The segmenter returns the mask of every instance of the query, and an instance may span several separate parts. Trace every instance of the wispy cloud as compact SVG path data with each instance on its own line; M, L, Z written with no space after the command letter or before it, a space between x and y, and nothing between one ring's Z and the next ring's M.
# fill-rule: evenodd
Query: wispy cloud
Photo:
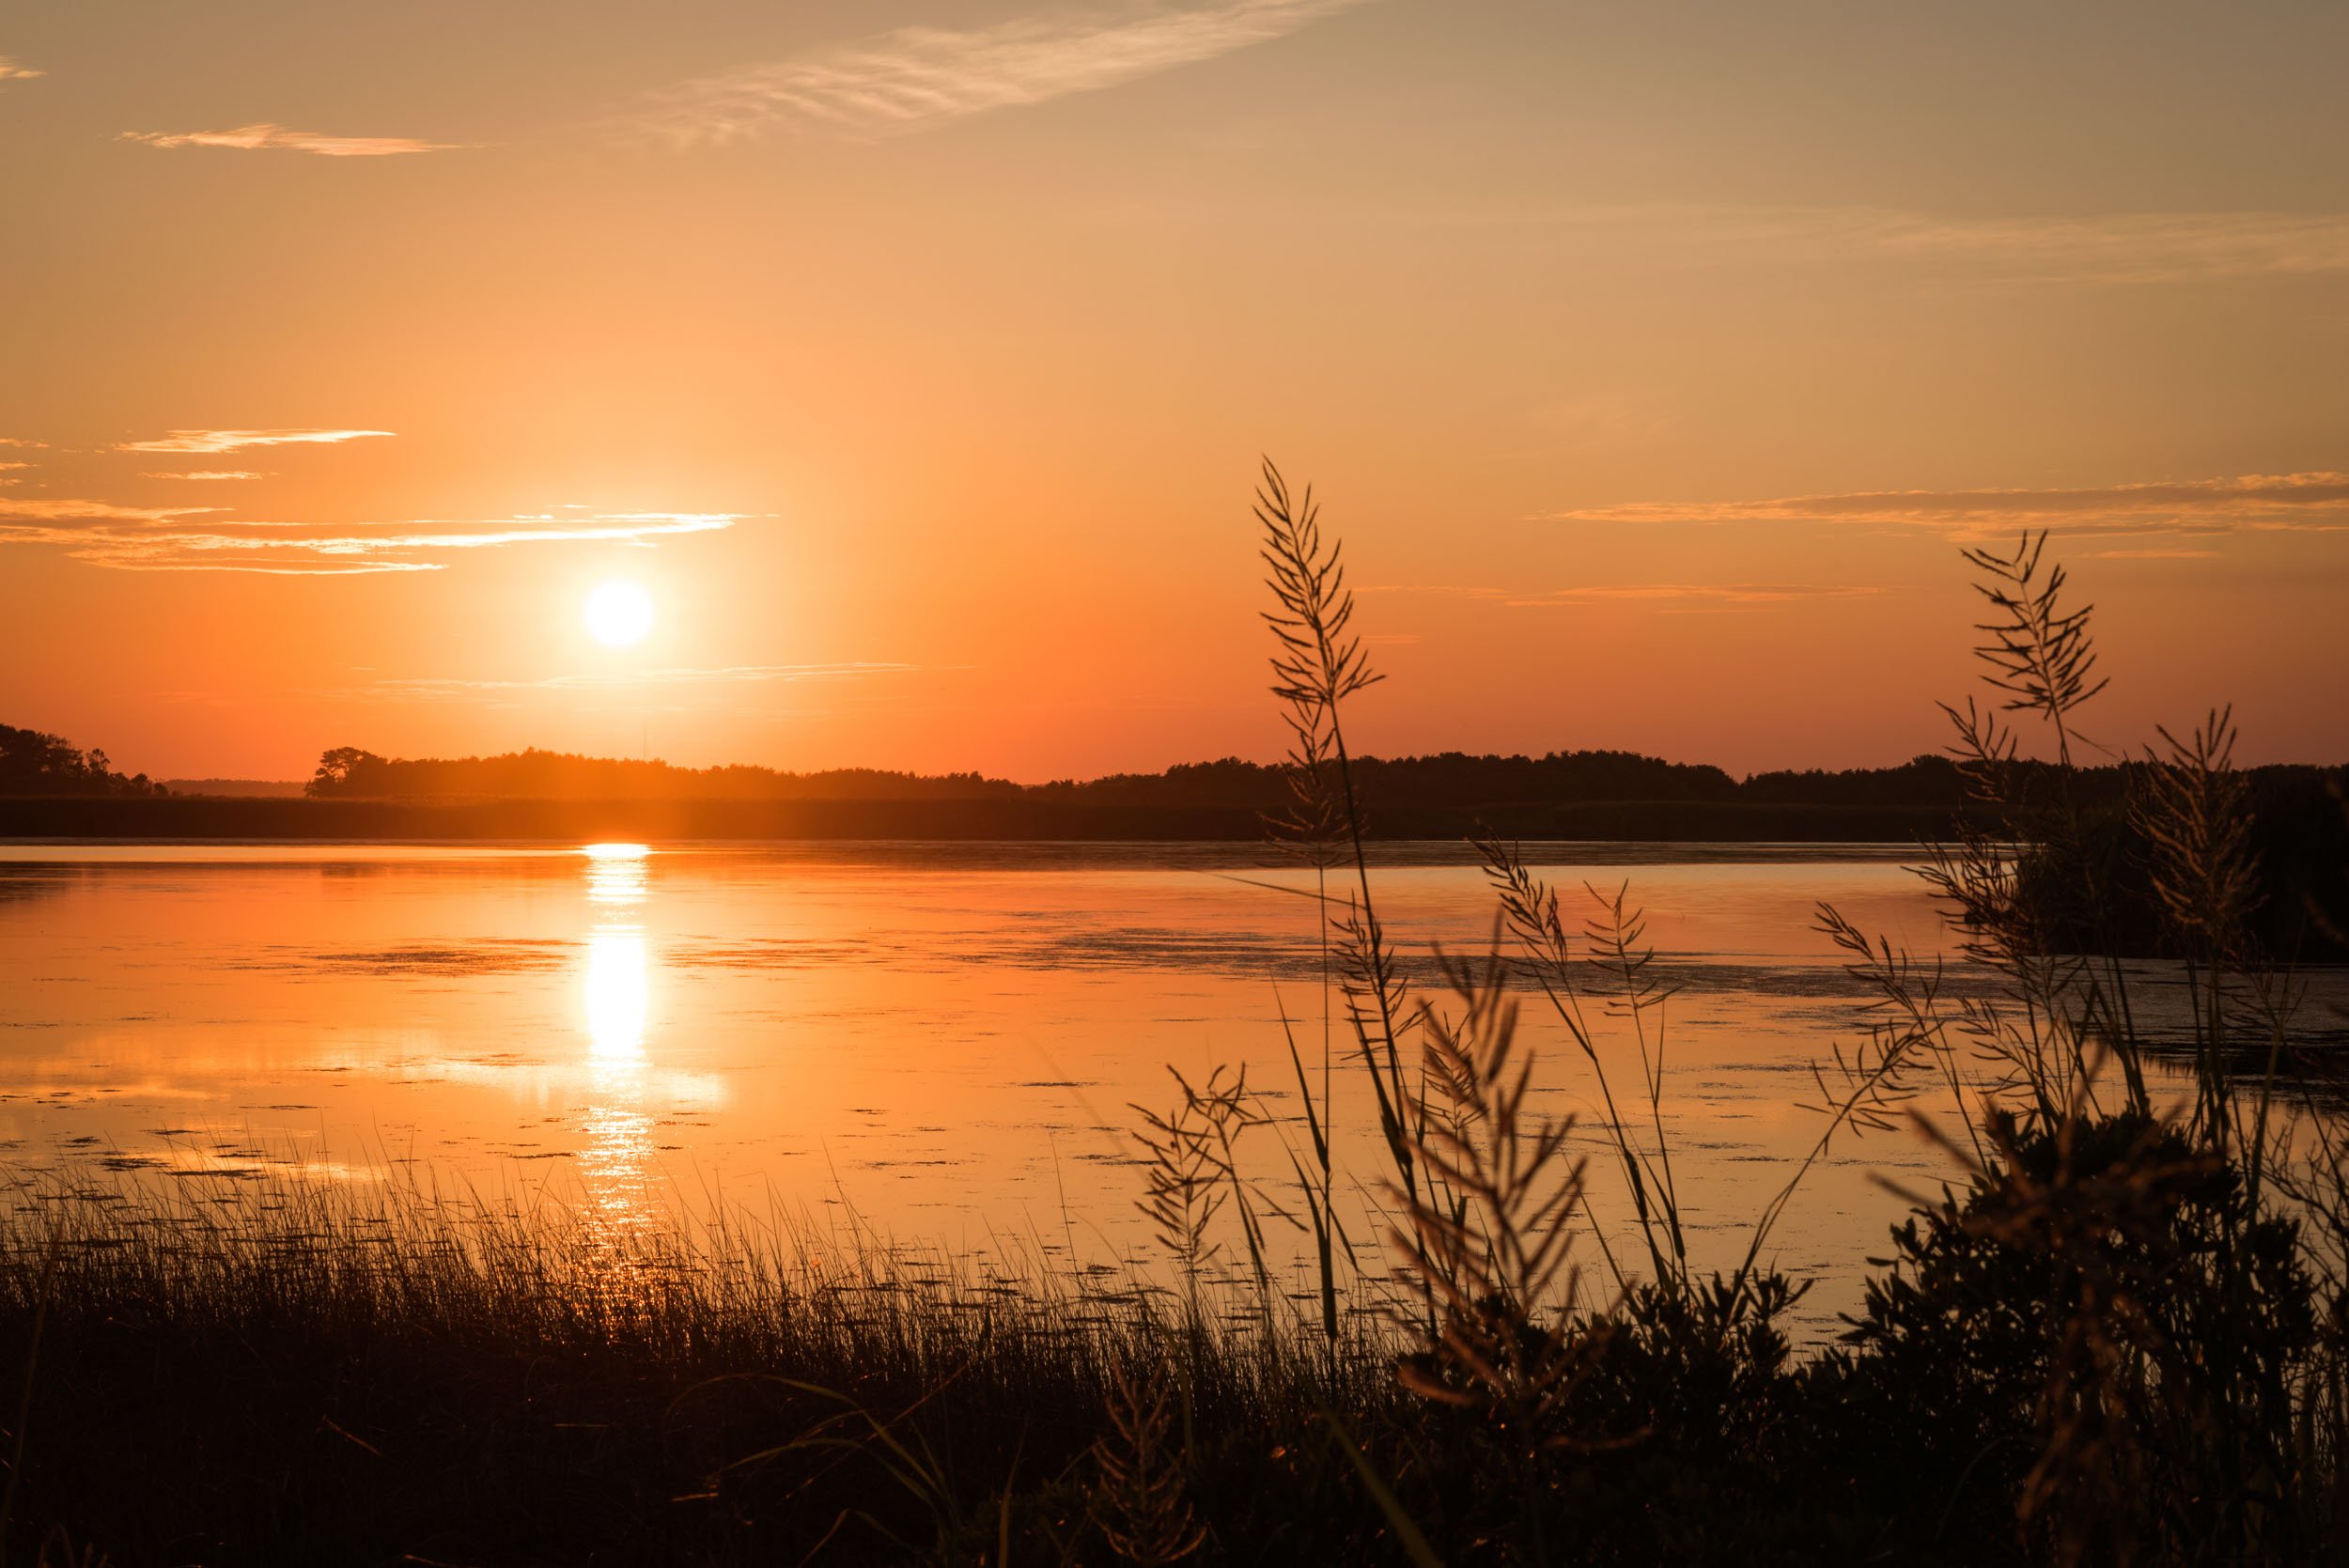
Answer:
M548 543L646 543L659 537L724 531L739 520L740 514L633 513L562 519L526 518L474 522L424 521L336 528L268 521L215 520L191 525L179 520L218 508L130 508L100 503L22 503L0 498L0 544L60 547L71 558L112 569L152 571L228 571L278 575L342 575L442 570L450 552Z
M1506 608L1555 608L1617 601L1654 603L1662 607L1727 609L1818 599L1875 597L1886 590L1873 585L1806 583L1744 583L1704 584L1672 582L1652 582L1574 587L1551 590L1529 590L1518 587L1387 584L1365 585L1358 591L1367 594L1395 594L1467 599Z
M45 448L48 443L27 439L0 437L0 447L18 448Z
M660 669L626 674L566 675L533 680L503 679L416 678L381 680L367 690L381 695L402 699L441 700L474 695L535 691L593 691L646 686L690 686L710 684L832 682L916 672L920 667L910 663L877 661Z
M336 443L363 438L390 437L394 432L371 429L309 429L198 430L179 429L150 441L120 443L114 449L132 452L219 455L251 447L315 443Z
M1354 196L1332 196L1335 218L1416 222L1439 228L1548 230L1572 237L1579 254L1626 256L1638 266L1676 270L1800 266L1892 265L1974 282L2147 287L2349 273L2349 210L2217 210L2092 212L2054 216L1958 215L1875 206L1769 206L1702 203L1567 204L1464 198L1411 210L1388 203L1366 214ZM1151 218L1190 215L1160 202L1133 210Z
M778 130L858 134L884 133L1097 90L1283 37L1365 0L1227 0L1219 4L1029 18L975 30L910 27L761 65L690 81L660 94L636 123L684 144L734 141Z
M1548 514L1548 520L1620 524L1810 521L1914 527L1971 533L2059 525L2073 533L2182 531L2217 532L2239 526L2269 528L2330 528L2349 520L2349 473L2310 472L2286 474L2137 482L2103 488L1868 491L1819 494L1756 500L1629 504L1571 509Z
M0 519L45 522L63 521L168 523L180 518L225 510L217 507L137 507L87 499L0 499Z
M42 70L25 66L8 56L0 55L0 82L38 78L46 74Z
M465 144L441 144L405 137L339 136L293 130L266 121L226 130L179 132L121 132L121 139L161 148L208 147L244 150L288 151L330 157L384 157L462 149Z
M1505 602L1524 607L1610 600L1657 601L1701 601L1745 605L1780 603L1826 598L1873 597L1884 591L1878 587L1844 584L1773 583L1691 584L1686 583L1645 583L1564 589L1544 594L1519 594L1509 597Z
M2349 214L2246 211L2108 214L2074 218L1952 220L1891 213L1857 215L1853 223L1860 238L1894 257L1952 261L2023 273L2042 280L2125 284L2189 283L2263 274L2312 274L2349 272Z
M148 478L206 482L258 479L264 476L260 472L237 470L222 471L201 470L185 472L146 472L141 475Z

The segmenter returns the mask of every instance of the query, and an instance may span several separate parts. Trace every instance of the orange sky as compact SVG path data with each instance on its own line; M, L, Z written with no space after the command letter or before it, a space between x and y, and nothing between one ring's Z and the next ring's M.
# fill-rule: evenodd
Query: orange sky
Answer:
M2046 523L2099 612L2111 675L2090 733L2123 744L2232 698L2252 760L2349 758L2349 9L2328 5L1570 6L1470 0L1199 0L1096 5L425 4L391 8L120 1L13 9L0 23L0 721L60 731L155 776L300 777L329 744L415 755L542 746L792 767L974 768L1031 779L1276 751L1246 501L1258 451L1318 484L1350 551L1386 684L1363 699L1356 734L1372 750L1633 748L1741 768L1894 762L1942 740L1932 700L1962 691L1968 615L1956 545ZM614 575L644 582L661 611L650 640L614 653L584 634L580 600Z

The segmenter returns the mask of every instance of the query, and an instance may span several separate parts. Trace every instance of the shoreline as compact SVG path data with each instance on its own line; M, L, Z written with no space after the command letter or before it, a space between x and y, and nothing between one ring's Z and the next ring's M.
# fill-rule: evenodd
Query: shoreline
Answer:
M940 842L1217 843L1262 841L1264 823L1253 810L1221 807L1083 806L1014 800L494 800L425 801L208 797L0 799L0 840L205 842L243 840L445 843L483 842L768 842L879 840ZM1943 806L1616 800L1497 804L1391 813L1371 823L1366 836L1383 842L1461 839L1486 833L1522 840L1604 842L1910 844L1947 833L1954 814Z

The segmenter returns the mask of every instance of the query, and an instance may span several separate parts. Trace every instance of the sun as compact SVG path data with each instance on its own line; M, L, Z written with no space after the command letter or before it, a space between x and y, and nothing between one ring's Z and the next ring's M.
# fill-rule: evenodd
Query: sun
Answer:
M604 646L615 648L630 646L642 641L651 629L656 615L651 597L641 585L624 579L603 582L589 595L583 606L583 618L591 635Z

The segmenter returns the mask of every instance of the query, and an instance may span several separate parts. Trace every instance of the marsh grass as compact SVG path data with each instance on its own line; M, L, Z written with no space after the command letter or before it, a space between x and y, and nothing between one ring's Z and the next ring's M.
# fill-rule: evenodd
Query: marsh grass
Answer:
M1346 724L1348 704L1373 684L1337 543L1268 462L1256 498L1293 795L1271 837L1305 871L1324 960L1319 1021L1280 1008L1294 1098L1221 1069L1135 1111L1141 1208L1163 1255L1151 1270L1088 1272L1034 1252L987 1264L726 1212L699 1227L614 1232L563 1210L289 1180L129 1190L23 1186L0 1210L0 1364L25 1368L2 1526L18 1560L239 1563L867 1562L2136 1563L2340 1560L2349 1538L2349 1135L2310 1084L2295 981L2257 950L2245 800L2225 711L2136 763L2123 819L2072 788L2084 709L2101 689L2091 626L2042 536L1966 555L1982 589L1983 694L1948 707L1955 753L1980 801L1922 867L1961 941L1966 983L1824 906L1816 927L1872 997L1854 1032L1815 1053L1808 1150L1769 1188L1726 1271L1697 1262L1675 1145L1672 1009L1632 888L1585 889L1579 924L1510 843L1477 843L1496 908L1486 950L1408 965L1379 913ZM1808 1180L1849 1140L1920 1137L1948 1158L1943 1189L1915 1193L1838 1344L1797 1355L1781 1325L1810 1285L1773 1265L1773 1236ZM2186 970L2183 1037L2148 1031L2114 932L2120 870L2139 877ZM1342 1161L1340 1075L1369 1090L1374 1169ZM1315 1277L1300 1305L1268 1265L1277 1228L1303 1241ZM1563 1083L1588 1108L1578 1119L1540 1109Z
M1121 1455L1124 1495L1149 1488L1169 1444L1136 1446L1159 1393L1178 1386L1205 1433L1308 1428L1327 1399L1353 1408L1395 1403L1380 1358L1360 1342L1304 1369L1287 1338L1236 1329L1128 1277L1071 1276L1027 1258L984 1267L926 1251L833 1247L819 1234L735 1216L701 1228L612 1236L558 1212L277 1180L117 1195L54 1188L20 1191L0 1263L0 1344L19 1356L39 1312L41 1258L55 1266L19 1512L28 1528L70 1521L119 1561L607 1560L868 1560L988 1555L1009 1494L1021 1540L1057 1532L1071 1552L1103 1554L1091 1509L1101 1455Z

